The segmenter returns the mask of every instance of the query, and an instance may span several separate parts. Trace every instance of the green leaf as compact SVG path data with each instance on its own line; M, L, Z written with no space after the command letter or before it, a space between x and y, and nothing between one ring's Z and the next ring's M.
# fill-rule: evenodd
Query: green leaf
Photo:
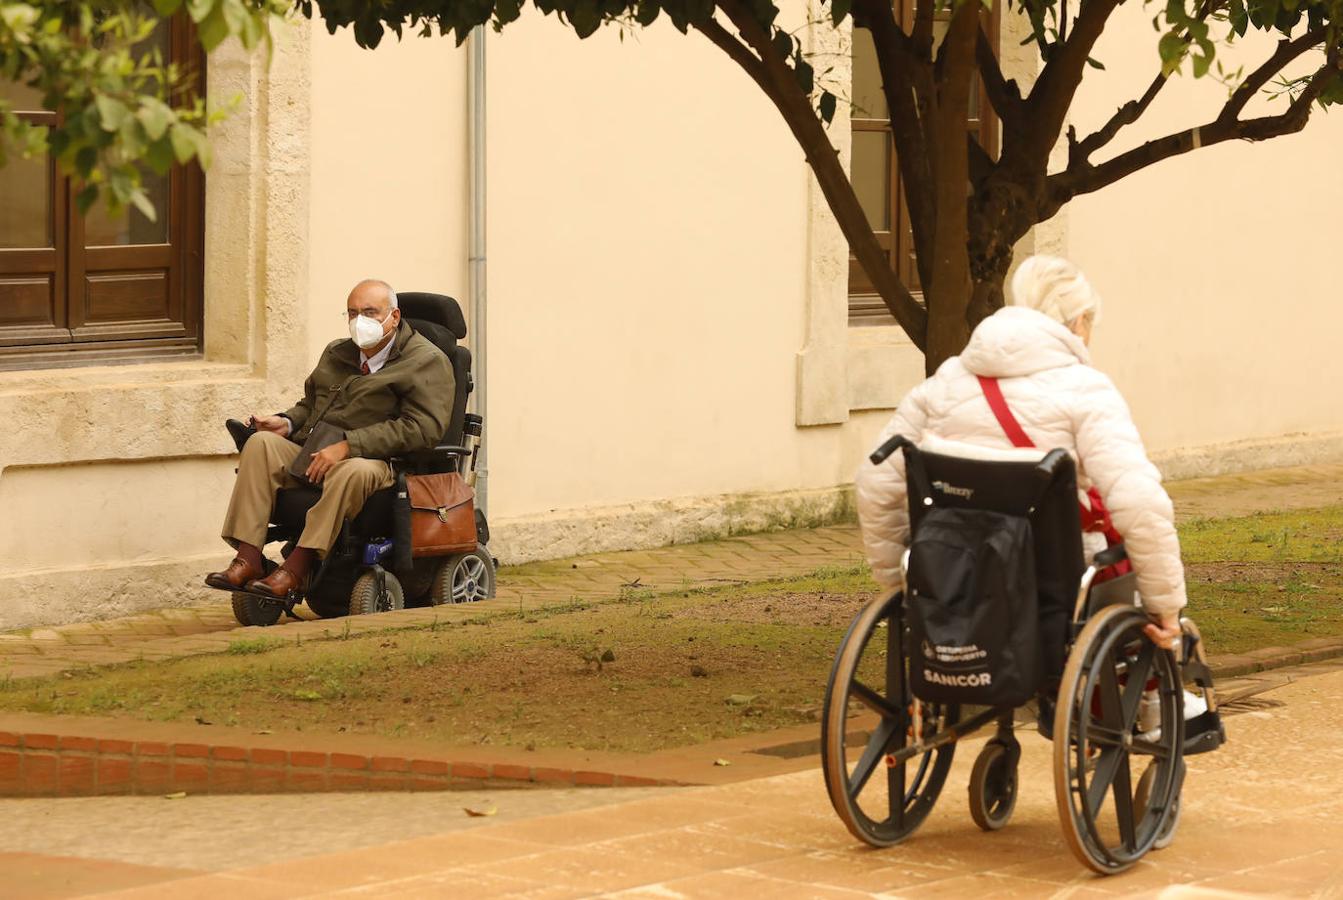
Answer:
M636 15L636 20L640 26L646 27L652 24L658 17L660 10L660 5L654 0L641 0L638 4Z
M1096 59L1088 57L1087 62L1088 65L1096 69L1104 71L1105 67L1103 63Z
M90 177L97 162L98 155L96 148L89 146L83 146L75 153L75 168L80 177L86 179Z
M142 99L142 104L136 115L150 141L158 141L166 132L174 117L172 110L165 104L156 98L148 97Z
M821 95L819 103L819 111L822 119L828 126L832 121L836 111L837 99L834 95L827 91Z
M39 9L24 3L13 3L5 2L0 4L0 20L6 28L17 36L24 36L32 27L39 17Z
M151 222L157 222L157 214L153 204L149 199L143 189L137 187L130 196L130 202Z
M1174 32L1166 32L1160 39L1158 48L1162 64L1163 74L1168 76L1178 70L1186 52L1186 42L1180 35Z
M86 214L98 198L99 192L97 185L93 184L89 184L80 190L76 197L76 203L78 211L82 214Z
M568 18L579 38L584 39L592 35L600 26L602 20L595 0L577 0L573 8L568 14Z
M193 158L196 148L195 140L191 132L195 130L180 122L173 124L169 132L169 137L174 155L178 163L185 164Z
M130 114L130 110L118 99L101 94L95 97L95 106L99 115L101 126L105 131L114 132L121 128L122 124Z
M166 135L148 146L145 156L145 161L156 174L167 175L175 161L175 155L171 140Z
M495 16L497 23L501 26L512 22L519 18L522 4L521 0L499 0L495 6Z
M1193 73L1196 78L1200 78L1207 74L1211 66L1212 58L1206 55L1200 54L1193 55Z
M851 10L852 0L831 0L831 20L833 25L838 27L843 20L848 16Z
M230 32L228 22L224 10L224 3L220 0L210 11L208 15L198 25L198 37L202 45L207 52L212 51L228 37Z

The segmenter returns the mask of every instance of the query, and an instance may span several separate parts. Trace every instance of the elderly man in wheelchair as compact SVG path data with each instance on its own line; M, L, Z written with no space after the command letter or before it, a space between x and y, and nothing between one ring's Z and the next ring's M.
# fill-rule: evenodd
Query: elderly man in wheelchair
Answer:
M350 339L330 343L306 383L303 397L287 412L226 423L240 451L238 474L221 535L237 552L227 569L205 576L207 586L230 592L236 617L244 625L270 625L304 599L319 616L401 609L408 597L437 603L473 600L493 594L494 564L485 548L489 529L473 505L471 487L482 422L464 411L471 383L469 352L456 344L467 332L457 302L439 294L398 294L385 282L369 279L357 284L346 300ZM451 529L418 529L417 517L437 518L454 529L445 544L442 535ZM284 562L278 566L263 555L264 546L281 540Z
M853 622L836 655L823 710L822 757L827 789L837 813L855 836L875 846L891 846L913 833L928 815L945 781L957 741L993 722L997 730L974 762L969 787L971 817L985 831L1005 827L1015 807L1020 746L1014 735L1014 709L1034 701L1040 732L1052 739L1056 801L1066 843L1081 862L1101 874L1119 873L1174 838L1186 755L1213 750L1225 740L1197 628L1181 615L1186 590L1171 505L1113 382L1090 366L1087 347L1101 301L1077 268L1059 258L1034 257L1023 262L1012 282L1015 304L983 320L960 355L907 395L857 479L858 512L874 577L892 592L868 604Z

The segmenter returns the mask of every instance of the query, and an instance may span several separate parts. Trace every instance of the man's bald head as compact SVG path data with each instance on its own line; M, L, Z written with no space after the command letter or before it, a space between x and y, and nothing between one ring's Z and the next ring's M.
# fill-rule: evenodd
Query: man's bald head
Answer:
M390 310L398 309L398 298L391 285L384 281L377 279L364 279L355 285L348 298L347 308L354 309L363 309L369 300L381 301L380 311L384 314Z

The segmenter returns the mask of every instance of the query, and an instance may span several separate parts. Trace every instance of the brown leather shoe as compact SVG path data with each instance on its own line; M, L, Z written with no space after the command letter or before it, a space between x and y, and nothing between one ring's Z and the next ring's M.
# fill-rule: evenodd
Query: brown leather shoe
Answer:
M218 589L230 591L242 591L249 582L265 574L240 557L234 559L225 570L208 574L204 581L207 586Z
M306 589L308 579L299 577L282 565L265 578L258 578L247 583L246 590L250 593L279 600L300 599Z

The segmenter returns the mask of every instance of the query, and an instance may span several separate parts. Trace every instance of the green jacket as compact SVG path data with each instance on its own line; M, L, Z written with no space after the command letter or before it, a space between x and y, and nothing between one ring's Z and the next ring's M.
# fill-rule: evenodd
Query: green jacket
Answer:
M393 347L385 365L374 374L360 374L360 351L351 339L340 339L328 345L305 383L304 398L283 414L292 424L290 439L301 445L319 421L344 429L352 457L383 459L436 446L448 429L455 390L454 374L448 359L432 342L402 322L393 341Z

